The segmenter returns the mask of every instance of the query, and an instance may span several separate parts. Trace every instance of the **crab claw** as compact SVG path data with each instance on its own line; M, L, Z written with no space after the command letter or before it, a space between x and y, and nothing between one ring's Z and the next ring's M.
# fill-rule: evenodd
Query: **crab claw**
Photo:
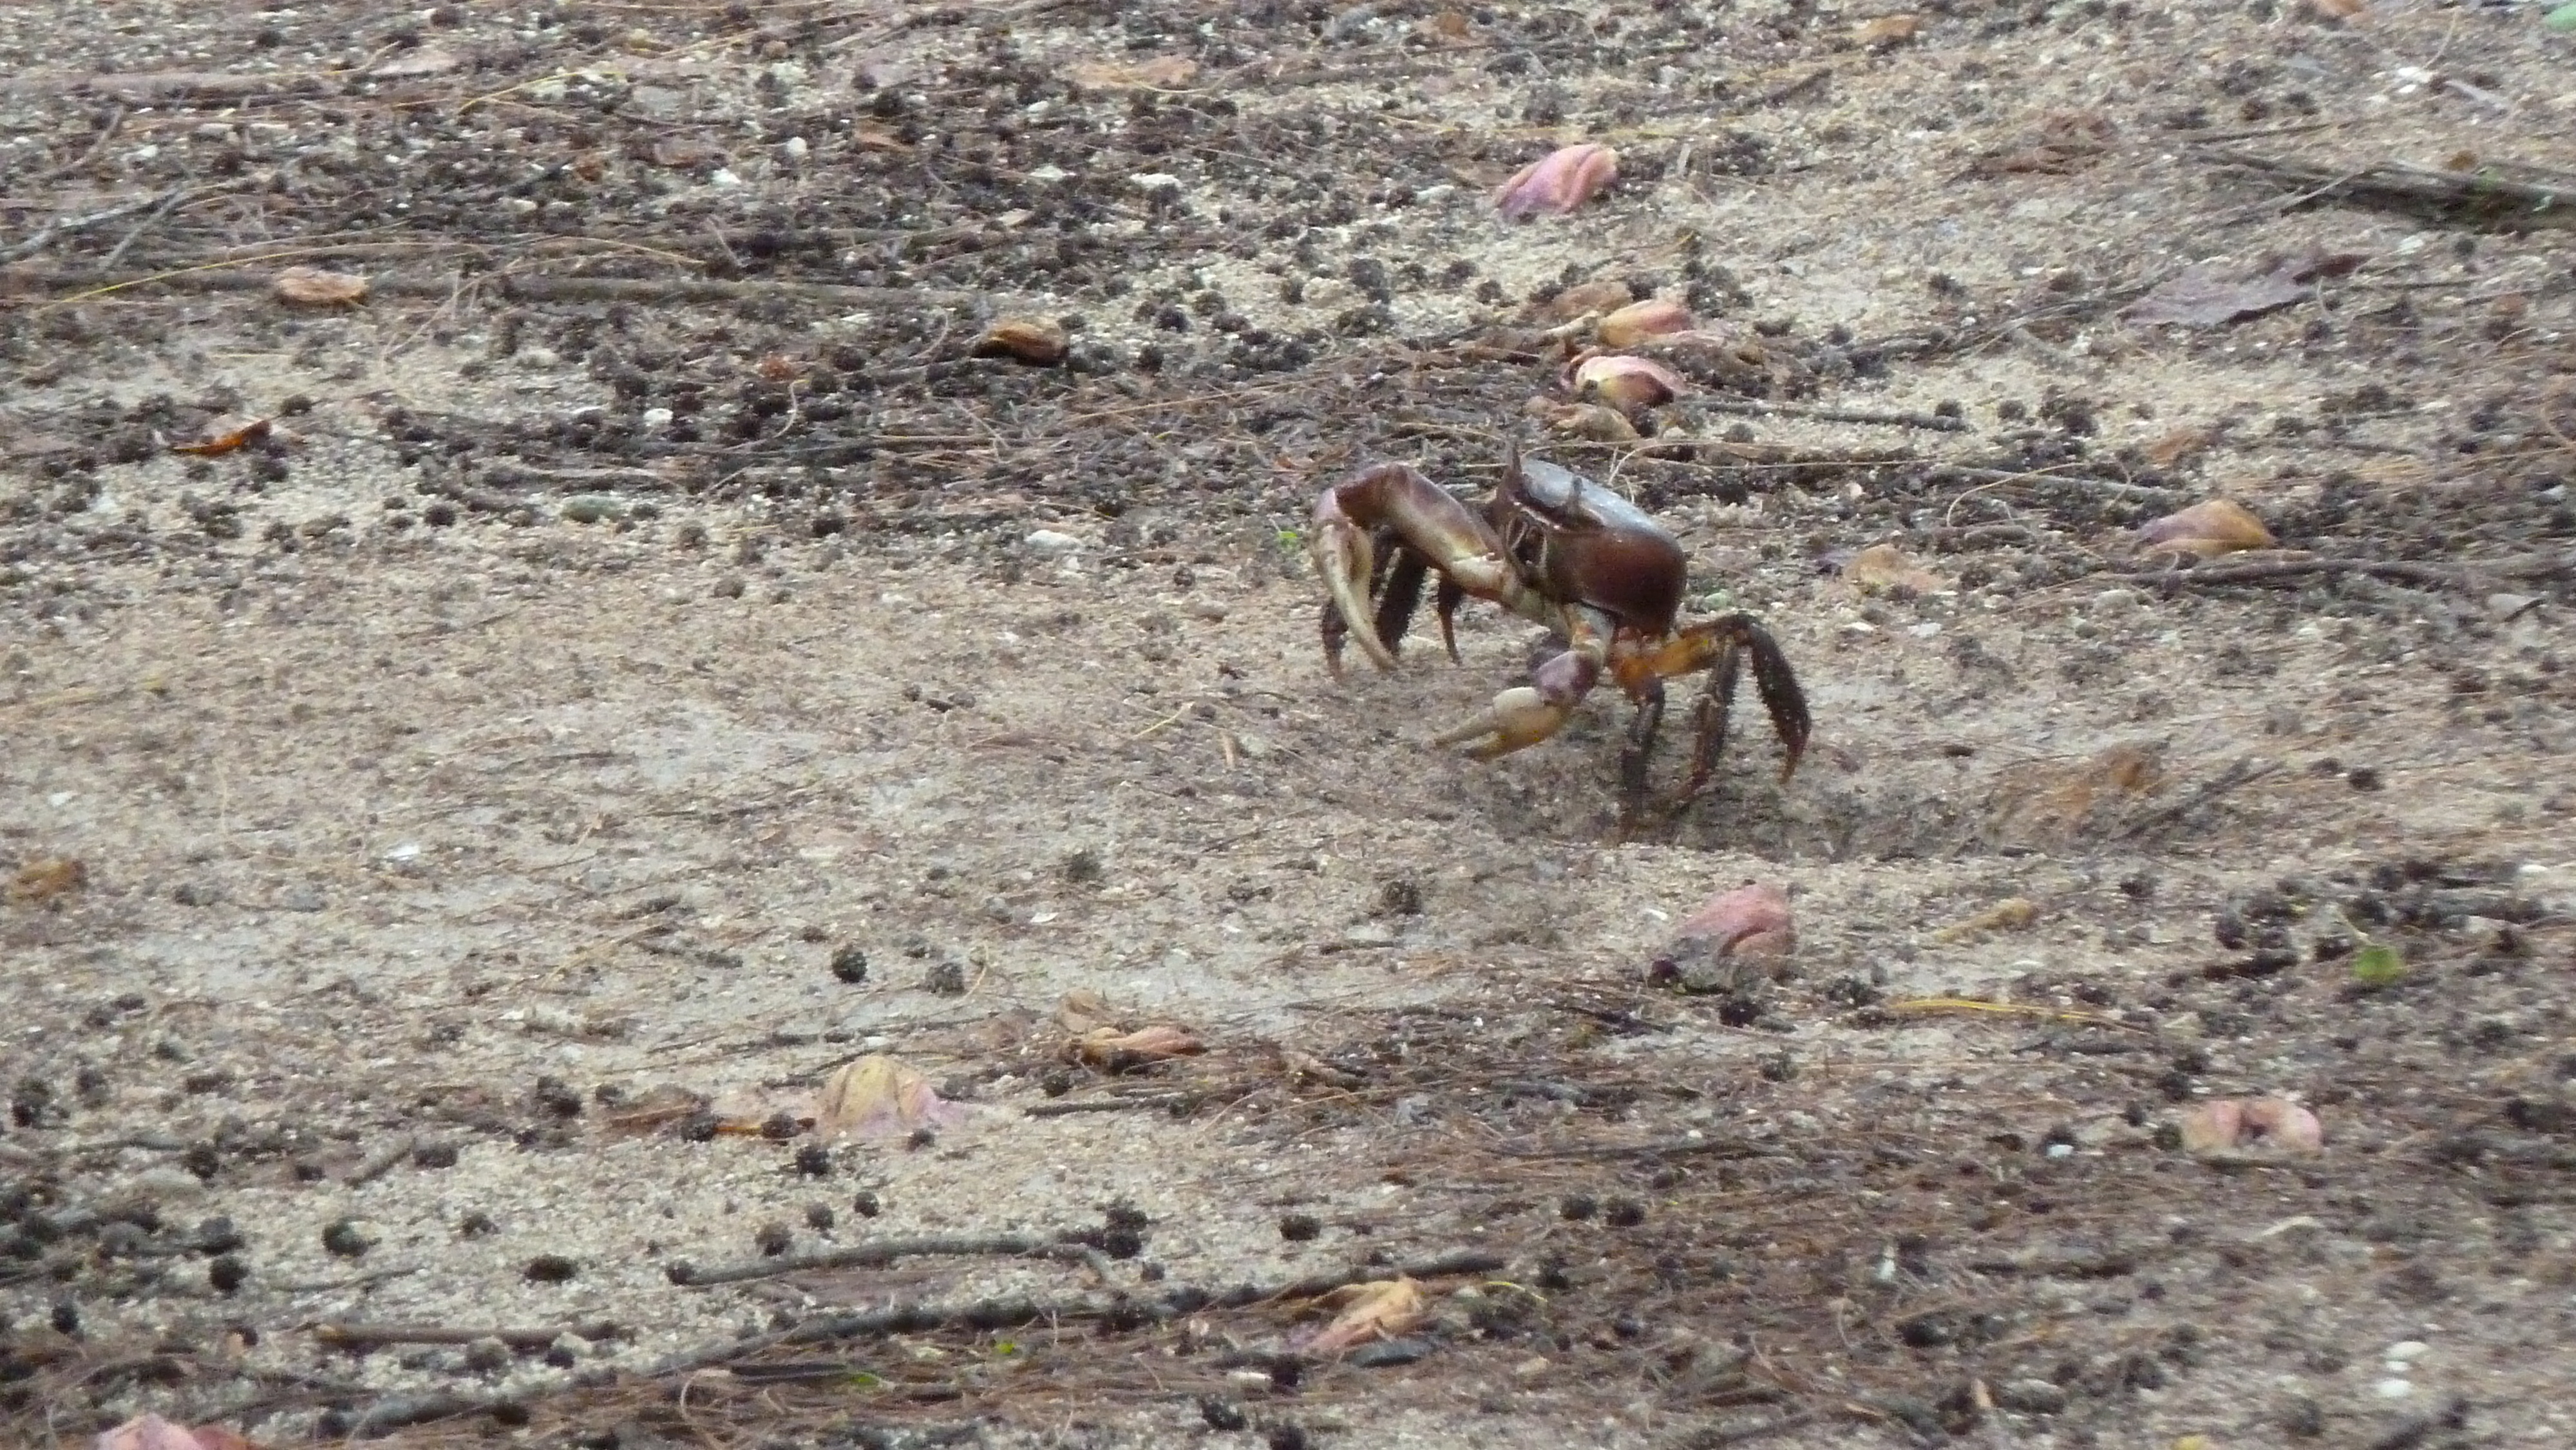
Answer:
M1470 756L1485 761L1540 743L1556 734L1571 713L1571 702L1551 703L1538 689L1525 686L1508 689L1497 695L1486 710L1433 738L1434 746L1448 747L1490 736L1467 749Z
M1326 491L1316 506L1309 542L1311 557L1328 588L1333 606L1363 651L1380 669L1393 670L1397 663L1394 653L1378 638L1367 596L1374 565L1373 547L1368 533L1343 510L1337 491ZM1327 625L1327 651L1337 667L1341 632Z

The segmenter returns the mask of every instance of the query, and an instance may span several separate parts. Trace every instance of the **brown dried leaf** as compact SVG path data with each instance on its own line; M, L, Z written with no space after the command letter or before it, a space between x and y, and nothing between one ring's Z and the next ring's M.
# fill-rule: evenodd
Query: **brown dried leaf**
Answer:
M220 456L268 438L274 429L269 419L257 419L209 439L191 443L172 445L172 452L200 456Z
M377 79L416 78L443 74L456 70L465 64L465 57L454 51L432 45L415 47L399 53L371 70L368 75Z
M1794 952L1796 937L1788 899L1782 889L1768 884L1750 883L1710 897L1680 923L1678 936L1709 942L1718 956L1779 956Z
M1559 321L1572 321L1589 316L1604 314L1628 305L1631 300L1631 292L1625 283L1606 279L1573 284L1561 290L1544 304L1543 314Z
M1079 1037L1105 1027L1115 1027L1117 1018L1100 994L1087 988L1079 988L1067 993L1061 1000L1056 1011L1056 1022L1069 1034Z
M2159 469L2169 469L2207 449L2217 439L2214 430L2206 427L2184 427L2172 431L2145 445L2141 452L2149 463Z
M2205 265L2188 268L2130 306L2124 315L2130 322L2212 327L2251 319L2295 304L2313 295L2313 282L2322 277L2344 275L2366 259L2357 253L2326 253L2313 249L2276 262L2257 274L2232 276L2220 268Z
M2091 830L2108 828L2133 801L2158 794L2165 784L2160 747L2126 742L2114 745L2085 760L2073 763L2036 762L2006 770L1991 798L1990 835L1999 842L2031 846L2063 844Z
M368 281L365 277L298 265L278 273L272 284L273 294L282 301L296 305L319 306L338 306L353 305L364 300L368 292Z
M1533 398L1527 408L1530 415L1538 418L1553 430L1566 435L1599 442L1615 442L1633 440L1641 436L1626 416L1615 409L1592 403L1561 403L1543 398Z
M689 169L722 161L725 153L720 147L702 138L682 135L667 135L655 139L646 155L654 164L673 169ZM857 141L866 145L866 126L862 126Z
M1472 38L1473 28L1467 15L1457 10L1443 10L1416 23L1415 33L1433 43L1445 45L1463 44Z
M951 1127L968 1119L969 1109L941 1098L924 1076L885 1055L868 1055L843 1066L828 1076L817 1097L816 1132L825 1137L887 1138L901 1136L921 1127Z
M852 134L852 143L860 148L893 152L908 152L913 148L900 139L896 132L884 126L869 122L862 122L855 127Z
M1172 89L1184 86L1198 74L1199 63L1189 57L1162 55L1135 62L1097 60L1076 63L1067 69L1066 77L1082 87L1095 89Z
M1033 365L1050 365L1061 362L1067 356L1069 341L1065 329L1053 319L1040 317L1013 317L999 320L980 340L977 351L989 355L1005 355Z
M2235 1100L2215 1099L2194 1104L2182 1114L2180 1125L2181 1144L2185 1151L2198 1155L2233 1149L2242 1134L2242 1105Z
M1882 591L1902 588L1921 594L1937 593L1950 587L1947 580L1917 564L1893 545L1882 543L1859 550L1844 563L1841 572L1846 580L1864 591Z
M10 903L21 905L43 905L82 888L87 882L86 866L79 859L66 857L46 857L30 861L20 868L8 885L5 896Z
M1918 16L1911 14L1899 14L1875 18L1864 22L1855 28L1852 38L1859 44L1866 47L1890 46L1913 39L1920 30L1921 23Z
M1206 1050L1203 1042L1187 1029L1174 1024L1161 1023L1123 1032L1113 1027L1097 1027L1078 1038L1072 1045L1074 1057L1086 1064L1114 1074L1180 1056L1198 1055Z
M1518 171L1493 192L1493 204L1507 220L1520 220L1544 211L1561 215L1573 212L1616 181L1617 157L1613 149L1590 142L1564 147Z
M1305 1346L1315 1354L1338 1354L1366 1343L1397 1337L1418 1325L1427 1314L1427 1302L1416 1281L1401 1276L1392 1280L1372 1281L1339 1289L1323 1301L1327 1307L1339 1308L1339 1314Z
M206 1450L205 1444L186 1428L149 1413L131 1419L100 1433L95 1443L95 1450Z
M2307 0L2308 9L2322 18L2339 21L2350 20L2362 14L2367 8L2366 0Z
M2239 551L2274 547L2275 539L2259 519L2236 502L2222 498L2207 500L2145 524L2137 533L2140 541L2154 551L2188 553L2205 558Z
M1631 347L1649 338L1687 332L1696 325L1685 305L1665 299L1650 299L1620 307L1604 316L1596 328L1596 339L1602 347L1618 349Z
M201 1450L264 1450L260 1444L225 1427L208 1425L195 1427L192 1432Z

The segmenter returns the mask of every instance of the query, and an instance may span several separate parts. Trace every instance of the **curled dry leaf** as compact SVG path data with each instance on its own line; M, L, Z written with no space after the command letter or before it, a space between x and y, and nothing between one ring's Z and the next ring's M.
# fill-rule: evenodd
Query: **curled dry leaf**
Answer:
M666 1125L691 1118L707 1110L708 1100L702 1095L674 1085L662 1085L606 1114L603 1121L610 1132L623 1135L649 1134Z
M171 452L201 456L220 456L268 438L275 429L269 419L258 419L199 442L173 445Z
M1056 1023L1070 1034L1079 1038L1104 1027L1116 1028L1116 1017L1104 999L1096 992L1086 988L1078 988L1067 993L1061 1000L1056 1012Z
M900 1136L922 1127L951 1127L967 1120L969 1109L943 1099L920 1073L884 1055L869 1055L842 1066L828 1077L818 1095L816 1129L824 1137L886 1138Z
M1198 74L1199 62L1184 56L1162 55L1136 62L1090 61L1077 63L1067 69L1066 77L1082 87L1097 89L1172 89L1185 85Z
M2187 268L2130 306L2124 314L2131 322L2209 327L2244 321L2297 303L2313 295L2317 279L2347 274L2367 258L2357 253L2328 253L2313 248L2276 262L2257 275L2234 275L2208 264Z
M1098 1027L1076 1039L1072 1046L1073 1054L1084 1063L1113 1073L1180 1056L1198 1055L1206 1050L1203 1042L1186 1028L1163 1022L1124 1032L1112 1027Z
M456 70L465 64L465 57L454 51L438 46L415 46L374 67L368 74L375 79L417 78L444 74Z
M288 304L313 306L347 306L363 301L368 293L368 279L356 275L300 266L287 269L278 274L271 285L274 295Z
M202 1441L186 1427L172 1423L157 1415L147 1413L128 1420L98 1435L94 1450L207 1450Z
M1881 543L1861 549L1844 562L1841 572L1844 578L1855 586L1866 591L1882 591L1902 588L1921 594L1936 593L1948 588L1948 582L1940 576L1919 566L1893 545Z
M1316 1354L1337 1354L1367 1343L1400 1336L1422 1322L1428 1305L1417 1282L1402 1277L1347 1286L1326 1297L1324 1304L1339 1311L1334 1319L1305 1346Z
M1602 318L1596 330L1596 338L1602 346L1615 349L1631 347L1651 337L1671 335L1691 330L1695 324L1688 308L1672 300L1651 298L1618 308Z
M6 890L6 897L12 904L41 905L78 890L86 884L87 874L84 863L73 857L46 857L29 861L16 872Z
M1654 360L1622 354L1586 353L1575 358L1562 374L1565 385L1579 400L1599 402L1631 414L1669 401L1687 386L1678 374Z
M1773 884L1749 883L1710 897L1681 922L1678 931L1680 937L1708 942L1719 956L1785 956L1794 950L1796 939L1790 905L1784 892Z
M2199 1155L2244 1152L2267 1152L2290 1155L2311 1154L2322 1150L2322 1124L2310 1110L2284 1098L2268 1097L2253 1099L2214 1099L2195 1104L2182 1115L2180 1133L2184 1150Z
M1573 212L1616 181L1617 159L1615 150L1597 144L1583 143L1564 147L1521 169L1493 192L1493 204L1507 220L1520 220L1542 212L1564 215Z
M2274 547L2274 537L2256 516L2230 499L2211 499L2152 521L2137 531L2140 541L2156 551L2190 553L2204 558L2239 551Z
M976 351L988 355L1005 355L1030 364L1049 365L1061 362L1067 355L1069 343L1065 329L1053 319L1038 317L1012 317L1000 320L981 338Z

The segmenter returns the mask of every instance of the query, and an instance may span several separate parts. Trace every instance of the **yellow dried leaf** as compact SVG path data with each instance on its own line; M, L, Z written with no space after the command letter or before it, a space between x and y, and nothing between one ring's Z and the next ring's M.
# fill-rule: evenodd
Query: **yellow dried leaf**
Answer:
M2155 551L2189 553L2205 558L2239 551L2274 547L2275 539L2259 519L2236 502L2222 498L2208 500L2150 522L2139 530L2139 540Z
M882 1054L858 1058L833 1072L823 1085L817 1100L816 1130L821 1136L876 1138L900 1136L919 1128L951 1126L965 1120L967 1109L942 1099L923 1075Z
M1443 10L1416 23L1415 32L1433 43L1453 45L1466 43L1472 33L1472 27L1468 16L1457 10Z
M274 430L272 422L266 419L258 419L199 442L172 445L172 452L201 456L220 456L268 438Z
M317 306L346 306L363 301L368 293L368 279L355 275L299 266L280 272L273 282L273 293L281 300L291 304Z
M81 888L87 881L86 867L79 859L66 857L47 857L30 861L17 872L8 885L6 895L11 903L24 905L42 905Z
M1419 1324L1427 1313L1427 1303L1417 1283L1406 1276L1391 1280L1373 1281L1340 1289L1324 1301L1327 1306L1340 1309L1336 1317L1306 1345L1309 1351L1320 1354L1336 1354L1373 1341L1397 1337Z
M1612 281L1591 281L1565 287L1545 304L1545 314L1558 320L1569 321L1592 315L1608 313L1631 303L1631 292L1625 283Z
M1186 85L1198 73L1198 63L1189 57L1162 55L1138 62L1090 61L1077 63L1067 69L1067 78L1084 87L1098 89L1118 89L1137 88L1172 89Z
M1892 544L1876 544L1858 551L1842 567L1843 578L1864 591L1881 591L1902 588L1921 594L1936 593L1948 588L1948 581L1916 564Z
M1853 33L1855 42L1864 46L1886 46L1910 40L1918 34L1921 22L1918 16L1911 14L1898 14L1871 19L1857 26Z

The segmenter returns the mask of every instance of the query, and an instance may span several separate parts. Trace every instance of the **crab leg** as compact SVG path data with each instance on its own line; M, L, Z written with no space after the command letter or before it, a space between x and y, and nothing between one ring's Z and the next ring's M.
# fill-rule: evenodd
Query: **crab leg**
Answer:
M1689 626L1651 650L1624 657L1614 663L1614 671L1631 694L1641 696L1650 683L1709 668L1712 677L1695 709L1697 728L1692 774L1681 796L1686 800L1706 783L1722 746L1741 666L1749 656L1757 690L1786 752L1782 780L1795 773L1813 730L1805 696L1778 644L1749 615L1733 614Z
M1614 622L1579 606L1566 612L1570 638L1568 650L1544 662L1532 673L1532 685L1503 690L1483 712L1434 737L1434 745L1449 746L1475 741L1466 752L1476 759L1489 760L1545 741L1559 731L1574 709L1599 680Z
M1500 603L1520 614L1544 617L1545 605L1520 581L1491 526L1419 472L1399 463L1371 468L1321 494L1315 509L1309 551L1330 592L1332 607L1323 630L1328 659L1337 663L1341 636L1355 635L1363 652L1381 669L1395 668L1394 640L1385 638L1368 598L1376 564L1374 533L1383 528L1442 576L1441 603L1454 608L1455 591ZM1449 609L1442 609L1445 634Z

